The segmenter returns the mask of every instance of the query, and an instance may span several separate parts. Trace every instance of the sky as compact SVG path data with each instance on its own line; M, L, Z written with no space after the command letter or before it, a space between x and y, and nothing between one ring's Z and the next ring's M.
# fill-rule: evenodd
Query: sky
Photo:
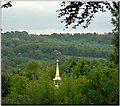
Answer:
M100 33L104 33L111 32L114 27L113 26L111 23L111 13L108 11L104 13L102 13L102 12L95 15L95 17L88 28L86 29L80 26L76 29L72 29L70 28L65 30L65 31L63 30L65 25L65 23L60 23L61 19L57 18L58 14L59 13L55 11L61 8L60 5L62 1L14 1L10 4L14 5L10 8L4 9L3 7L2 12L2 32L11 31L26 31L31 34L43 34L60 33L93 33L95 32Z

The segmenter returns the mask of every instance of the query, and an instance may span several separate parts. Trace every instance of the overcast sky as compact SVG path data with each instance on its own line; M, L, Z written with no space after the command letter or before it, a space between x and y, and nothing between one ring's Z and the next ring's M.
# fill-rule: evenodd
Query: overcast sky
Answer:
M109 11L104 13L101 13L97 14L91 23L91 25L86 29L81 28L83 27L79 27L76 29L72 29L70 28L64 31L63 32L64 26L65 24L60 23L60 19L57 18L58 12L57 14L56 10L60 9L60 5L62 1L25 1L13 1L12 4L13 6L10 8L6 9L2 9L2 24L3 32L10 31L27 31L28 33L37 34L41 34L46 33L44 34L57 33L84 33L91 32L91 33L95 32L100 33L111 32L113 28L113 26L111 23L111 15Z

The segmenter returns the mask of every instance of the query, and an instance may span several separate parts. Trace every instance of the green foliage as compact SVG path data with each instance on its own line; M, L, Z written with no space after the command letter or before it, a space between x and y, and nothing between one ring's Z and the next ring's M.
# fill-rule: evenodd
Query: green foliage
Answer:
M35 61L29 61L26 65L26 73L25 73L28 78L31 79L38 79L39 70L41 69L41 68L37 62Z
M2 97L6 97L9 93L10 83L10 78L6 72L7 71L2 71L2 75L0 76L2 76L1 81L2 79Z
M113 32L113 40L114 48L114 52L111 54L110 59L112 61L116 64L120 63L119 62L119 35L118 30L117 32Z
M28 82L27 87L27 94L28 94L31 101L31 104L53 104L54 102L54 97L53 92L54 88L53 83L49 77L50 76L45 74L47 73L42 73L42 74L39 78L38 80L32 80ZM34 84L34 86L30 86L33 85Z
M26 89L27 81L28 81L27 77L16 74L14 74L11 78L10 93L7 97L3 98L2 102L4 103L2 104L25 104L29 103L29 99L27 94L26 96Z
M27 83L27 79L28 80L25 76L21 76L17 74L16 74L12 76L11 79L11 86L10 91L11 89L11 95L13 93L14 95L15 92L19 94L23 94L24 92L25 87Z
M111 55L110 60L114 62L115 64L119 64L119 2L113 2L113 8L111 9L112 19L112 23L114 26L114 28L112 32L113 34L113 39L114 51Z
M112 42L112 33L99 34L95 33L91 34L93 33L79 34L80 33L72 34L59 34L55 33L50 35L39 35L30 34L30 35L26 32L25 31L21 32L15 31L16 32L11 31L11 32L2 33L2 49L2 68L9 68L24 64L31 59L34 60L45 61L52 60L58 58L62 61L64 62L67 56L89 57L103 58L107 58L112 51L113 47Z
M111 69L111 68L100 66L102 67L97 67L95 68L89 73L88 78L91 79L90 84L89 82L85 88L85 92L87 87L88 93L87 91L85 95L88 97L88 103L99 104L117 104L118 102L118 96L117 98L118 94L118 67L115 67ZM114 94L113 94L112 93L114 92ZM113 95L114 95L114 99L113 96ZM113 83L114 81L114 85ZM116 100L115 98L116 96Z
M97 62L99 60L83 60L76 58L66 60L66 62L60 63L60 70L61 78L59 89L54 86L53 80L55 73L55 63L54 61L41 63L36 61L29 61L28 63L21 67L17 67L11 70L20 70L16 73L12 74L8 73L11 75L10 79L10 90L9 94L6 95L6 97L2 96L2 104L118 104L118 65L114 65L116 64L110 62L106 62L106 60L104 60ZM32 78L28 76L28 73L31 73ZM72 70L68 72L67 73L67 69ZM7 83L4 83L4 85L7 86ZM51 74L53 71L53 75ZM37 74L37 79L36 77ZM5 91L5 86L4 88Z

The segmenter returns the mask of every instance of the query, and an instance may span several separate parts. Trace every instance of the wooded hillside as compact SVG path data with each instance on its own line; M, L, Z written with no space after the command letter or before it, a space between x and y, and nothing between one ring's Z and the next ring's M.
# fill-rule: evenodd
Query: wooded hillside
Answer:
M111 53L113 49L112 40L112 34L110 33L100 34L94 33L78 34L80 33L72 34L60 34L54 33L50 35L46 35L40 34L42 35L29 34L26 32L25 31L21 32L15 31L16 32L11 31L11 32L2 33L2 68L14 67L18 65L21 65L25 63L30 59L41 60L39 61L44 60L44 61L58 58L64 61L66 57L70 56L85 57L104 58L108 58Z

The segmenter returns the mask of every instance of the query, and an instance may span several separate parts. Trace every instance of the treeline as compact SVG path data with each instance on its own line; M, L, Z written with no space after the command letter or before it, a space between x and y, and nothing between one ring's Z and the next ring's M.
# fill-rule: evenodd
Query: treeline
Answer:
M46 35L40 34L41 35L29 34L25 31L21 32L15 31L16 32L11 31L11 32L2 33L2 68L5 68L14 67L18 65L21 65L25 63L30 59L40 60L49 60L58 58L62 60L66 60L64 59L68 56L88 57L92 57L107 58L111 53L113 49L112 40L112 33L99 34L95 33L91 34L93 33L79 34L80 33L72 34L60 34L54 33L50 35Z
M113 63L103 60L100 59L99 61L91 60L90 61L73 58L71 58L62 63L61 60L59 64L60 68L60 73L61 77L60 86L59 88L56 88L53 83L53 79L55 75L55 64L56 66L55 60L53 61L48 62L40 63L36 61L30 61L22 66L18 66L13 68L13 69L2 70L2 104L110 104L114 104L114 105L119 103L118 96L119 98L118 87L118 66Z

